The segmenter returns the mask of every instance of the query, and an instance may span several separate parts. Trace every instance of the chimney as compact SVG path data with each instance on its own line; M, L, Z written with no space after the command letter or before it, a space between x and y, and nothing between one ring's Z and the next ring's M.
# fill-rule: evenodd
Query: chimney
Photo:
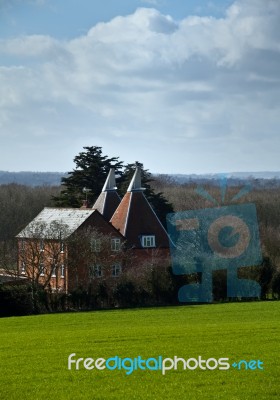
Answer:
M82 203L82 206L79 208L84 209L88 209L89 208L89 204L87 199L84 199Z

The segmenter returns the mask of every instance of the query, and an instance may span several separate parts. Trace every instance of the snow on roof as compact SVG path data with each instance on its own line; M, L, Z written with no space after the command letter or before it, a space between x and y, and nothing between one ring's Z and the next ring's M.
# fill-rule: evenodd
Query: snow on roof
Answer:
M54 208L45 207L17 236L19 238L41 238L50 239L67 238L79 228L95 211L94 209Z

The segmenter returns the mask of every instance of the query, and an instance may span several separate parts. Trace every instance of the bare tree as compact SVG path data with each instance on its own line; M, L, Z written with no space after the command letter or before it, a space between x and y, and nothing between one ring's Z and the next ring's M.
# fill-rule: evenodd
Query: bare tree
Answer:
M106 281L112 277L118 277L121 273L123 269L128 263L129 253L125 248L125 243L121 237L117 237L110 234L104 234L92 227L79 230L69 237L67 241L68 255L68 260L69 282L71 282L72 290L81 286L86 288L95 282Z
M10 240L0 241L0 281L4 281L3 282L7 281L16 280L18 277L17 262L17 254L16 245L15 247L14 241Z
M40 286L44 289L48 288L52 291L63 291L67 292L67 277L66 272L67 246L65 246L65 241L68 235L68 229L67 225L54 221L49 224L43 223L30 224L18 237L18 274L27 277L31 283L33 292Z

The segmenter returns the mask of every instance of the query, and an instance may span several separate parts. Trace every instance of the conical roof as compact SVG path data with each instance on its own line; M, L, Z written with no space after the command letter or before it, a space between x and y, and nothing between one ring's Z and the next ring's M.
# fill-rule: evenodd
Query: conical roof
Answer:
M121 199L118 194L116 190L115 169L111 168L108 175L104 185L102 191L94 204L92 208L98 210L103 216L107 221L109 221L120 203Z
M116 228L125 236L129 245L138 248L143 247L143 237L148 236L154 236L155 240L155 247L159 248L169 248L169 243L168 236L164 228L145 196L141 184L141 171L140 167L137 167L129 186L127 192L117 208L110 221L113 225Z
M117 189L116 185L115 172L114 168L111 168L108 175L102 190L102 192L109 191L115 191Z
M141 168L138 166L137 165L135 172L128 188L126 192L139 191L145 190L146 189L141 187L142 185L141 177L142 173Z

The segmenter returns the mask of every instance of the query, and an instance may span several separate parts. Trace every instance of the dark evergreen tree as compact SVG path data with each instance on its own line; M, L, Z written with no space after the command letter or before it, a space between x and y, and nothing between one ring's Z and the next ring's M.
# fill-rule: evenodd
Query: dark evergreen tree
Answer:
M277 271L274 276L272 282L272 289L274 297L277 297L279 301L280 297L280 272L278 271Z
M263 260L261 267L260 265L259 274L259 283L261 287L261 297L262 299L266 299L269 293L274 275L275 275L276 267L271 261L269 257L264 257Z
M133 164L129 164L125 165L123 174L120 178L118 188L119 192L122 196L126 193L127 189L135 171L135 167L138 166L142 169L142 187L145 188L144 194L147 199L153 208L156 214L164 226L166 227L166 217L167 213L173 212L173 206L165 198L162 192L156 193L152 187L151 188L151 184L154 180L151 173L146 169L144 169L143 164L137 161Z
M142 183L145 190L145 195L159 218L164 225L166 224L166 214L173 211L173 207L164 197L162 192L156 193L153 189L150 184L153 181L151 173L143 168L143 164L137 162L133 164L128 164L124 167L118 157L109 158L103 155L101 147L93 146L89 147L84 147L84 151L78 154L74 159L74 163L76 164L76 168L65 177L61 178L62 186L62 190L59 196L53 197L56 206L61 207L80 207L83 199L87 198L91 207L99 195L105 182L110 168L114 168L117 176L117 181L118 191L121 196L125 194L134 173L137 165L142 168Z
M74 159L74 163L76 164L76 168L65 177L61 178L62 186L62 190L59 196L53 198L56 206L61 207L80 207L83 199L87 198L90 205L92 205L100 193L104 184L110 169L110 168L114 168L117 175L121 175L123 164L118 157L108 158L108 156L102 154L102 148L97 146L91 146L89 147L83 147L84 151L78 154Z

